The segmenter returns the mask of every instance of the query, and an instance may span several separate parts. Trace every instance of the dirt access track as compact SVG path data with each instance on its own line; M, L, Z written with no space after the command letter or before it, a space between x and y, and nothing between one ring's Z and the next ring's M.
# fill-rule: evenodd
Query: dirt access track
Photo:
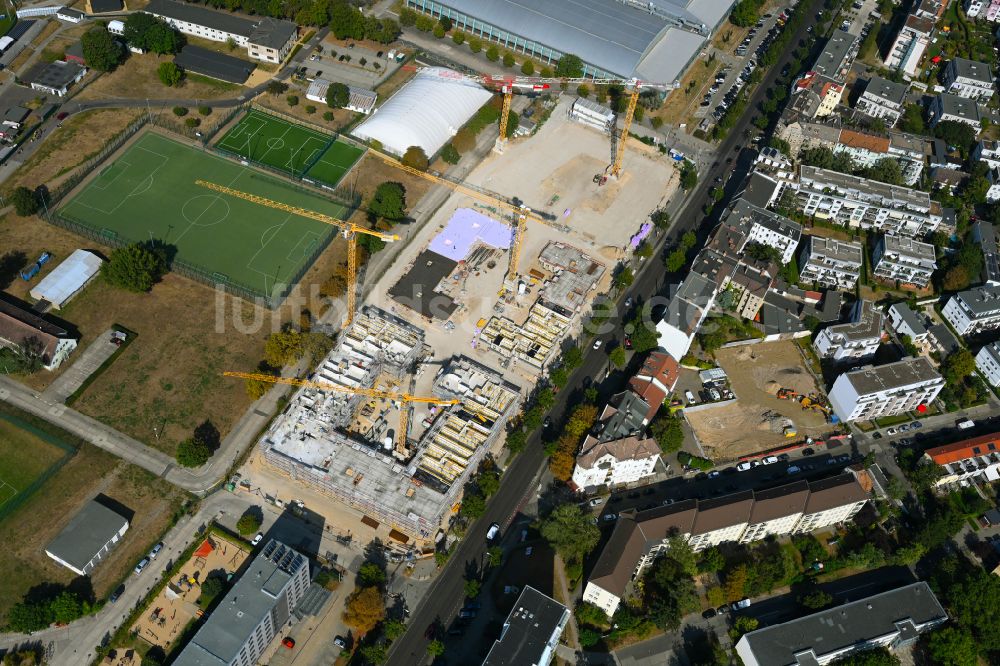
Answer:
M726 371L736 398L735 403L684 414L707 456L718 462L730 461L745 456L779 447L783 444L810 436L815 438L823 435L831 428L820 410L803 409L799 403L791 400L779 400L776 396L777 388L787 388L804 395L819 393L818 387L806 367L793 341L777 341L718 350L715 355L720 367ZM791 420L798 434L795 439L786 438L782 432L785 419Z

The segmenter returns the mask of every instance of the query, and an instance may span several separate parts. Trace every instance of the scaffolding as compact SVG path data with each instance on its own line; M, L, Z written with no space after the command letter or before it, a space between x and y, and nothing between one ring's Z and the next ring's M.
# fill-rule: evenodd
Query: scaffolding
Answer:
M569 329L572 317L568 311L556 305L538 299L532 306L524 323L519 325L504 317L494 316L489 320L480 335L480 339L489 348L507 358L517 358L538 370L542 369L553 351Z

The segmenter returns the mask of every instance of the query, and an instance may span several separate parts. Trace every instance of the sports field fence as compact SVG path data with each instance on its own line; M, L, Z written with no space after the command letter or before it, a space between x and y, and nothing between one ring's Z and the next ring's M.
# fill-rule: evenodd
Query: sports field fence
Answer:
M273 109L261 106L255 103L251 103L250 109L289 123L302 126L315 132L330 136L336 139L339 133L333 130L314 124L310 122Z
M16 490L16 494L0 505L0 521L7 517L26 501L76 454L77 449L71 445L52 435L12 415L0 415L0 419L5 421L25 431L63 451L63 455L23 489Z

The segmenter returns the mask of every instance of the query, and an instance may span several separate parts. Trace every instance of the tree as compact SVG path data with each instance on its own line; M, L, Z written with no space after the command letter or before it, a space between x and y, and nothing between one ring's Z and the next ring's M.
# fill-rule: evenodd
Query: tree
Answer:
M713 546L699 553L698 566L698 571L704 573L721 571L725 566L725 559L718 547Z
M585 84L580 84L577 89L577 94L579 97L586 98L590 95L590 87Z
M40 210L40 202L35 191L23 186L19 186L10 194L10 203L14 205L16 213L20 216L25 217L34 215Z
M490 497L499 489L500 481L499 474L495 472L487 472L480 475L477 480L477 484L484 497Z
M472 520L477 519L485 513L485 498L480 495L466 493L462 500L460 508L460 514Z
M626 323L625 330L630 331L632 341L633 351L638 354L646 352L659 347L659 335L655 329L655 327L649 326L643 321L642 316L638 315L633 319Z
M208 606L212 600L222 593L225 587L225 581L221 576L209 575L201 584L201 590L199 602L202 607Z
M363 646L359 649L359 653L366 662L377 666L384 663L387 659L388 653L385 645L381 643L376 643Z
M364 17L360 11L346 2L336 2L329 9L330 21L330 29L338 39L363 39L365 35L365 22ZM419 18L428 18L422 16Z
M657 442L664 453L672 453L680 450L683 444L685 436L681 419L675 417L661 408L660 412L656 416L650 426L650 430L653 437Z
M685 160L681 168L681 181L680 183L683 190L687 191L693 189L697 184L697 171L694 165Z
M583 64L581 57L571 54L565 54L557 61L555 69L555 76L559 78L579 78L584 75Z
M903 175L899 162L892 158L881 158L873 165L863 172L864 177L885 183L896 185L903 185Z
M467 579L464 584L464 589L466 597L472 599L478 597L481 587L480 581L473 579Z
M880 647L875 649L856 652L831 663L836 666L900 666L900 659L883 647Z
M391 619L386 621L383 627L383 633L388 640L393 641L403 635L406 630L406 626L403 621L396 619Z
M758 11L759 5L759 0L740 0L733 8L729 18L731 23L739 27L748 27L756 23L759 19L759 15Z
M608 618L604 610L598 606L590 602L584 601L579 601L573 611L579 624L601 627L607 626L608 622Z
M102 275L114 286L130 291L139 292L148 292L167 270L166 260L159 248L153 249L147 244L134 243L112 251L109 260L102 265L101 270Z
M129 15L125 20L123 36L127 44L145 51L150 51L159 55L176 53L184 43L183 37L162 19L146 13L137 12Z
M971 146L976 140L976 132L971 126L961 122L949 120L939 122L934 128L933 131L935 137L944 141L948 144L956 147L960 151L964 158Z
M205 464L211 458L211 451L208 446L192 437L184 440L178 444L175 454L175 458L179 464L185 467L198 467Z
M83 616L83 608L80 600L77 595L67 590L65 590L49 602L49 609L55 623L67 624Z
M635 278L634 273L630 266L625 265L620 267L613 277L612 284L616 289L627 288L633 284Z
M600 531L576 504L563 504L556 507L546 518L541 521L540 528L541 535L546 539L556 552L566 560L582 560L597 544L600 538Z
M280 81L272 80L267 84L266 89L267 93L273 95L281 95L288 91L288 84ZM134 16L138 14L132 14L129 16Z
M834 599L830 594L820 589L814 589L799 596L797 600L799 604L808 609L815 611L821 610L833 604Z
M382 568L375 562L365 562L360 567L358 573L358 580L361 586L381 586L386 580L386 575Z
M617 368L622 368L626 365L627 359L624 347L618 346L611 350L609 357L610 362Z
M400 182L387 181L378 185L372 197L367 206L368 212L373 221L381 219L394 223L406 218L406 189Z
M428 655L435 657L440 656L444 654L446 649L444 643L439 640L433 640L428 643L426 650Z
M466 37L465 33L461 31L455 31L452 35L453 44L454 43L457 45L461 45L465 42Z
M482 41L479 37L471 36L468 41L470 49L473 53L479 53L482 49Z
M962 348L948 355L941 365L941 370L942 374L948 383L956 384L962 382L964 378L972 374L975 370L976 365L975 358L968 349Z
M421 171L426 171L429 166L429 161L427 156L422 147L416 146L409 146L400 161L405 165Z
M491 567L498 567L502 563L503 557L503 549L499 546L492 546L487 551L487 564Z
M534 63L530 60L525 60L521 67L521 72L526 76L533 76L535 69Z
M329 107L334 108L343 108L348 105L350 95L348 86L344 83L334 82L328 88L326 96L326 102Z
M358 589L348 597L343 615L344 622L362 635L372 630L385 616L382 594L377 587L370 586Z
M173 62L162 62L157 69L157 74L161 82L168 87L172 87L180 83L183 77L183 70Z
M457 151L452 143L447 143L442 149L440 153L441 159L447 163L452 164L457 164L461 158L461 154Z
M7 618L8 628L12 631L20 633L31 633L45 628L53 622L49 604L42 602L29 602L23 601L14 605L9 612Z
M670 224L670 215L666 210L661 208L656 210L651 214L650 218L654 225L655 226L660 229L667 229Z
M956 265L947 270L942 280L942 288L946 291L956 291L964 289L970 284L970 279L967 270L962 265Z
M515 58L513 54L509 52L505 52L502 57L502 61L505 67L509 68L513 67L516 63L515 62Z
M288 106L293 107L299 104L299 97L296 95L289 95L285 98Z
M302 334L292 329L285 329L271 334L265 343L264 354L264 359L267 365L273 368L280 368L302 357L304 352Z
M746 564L739 564L727 573L725 577L724 587L726 598L730 601L736 601L742 599L745 595L746 586L748 573Z
M675 273L681 271L687 263L687 256L686 252L678 248L672 251L667 257L665 261L665 266L668 272Z
M927 650L934 663L939 666L975 666L978 662L978 649L974 638L968 630L951 626L945 626L930 633L927 639Z
M435 38L442 39L446 36L447 31L439 24L436 24L433 29L432 32Z
M23 340L20 345L0 347L0 373L7 374L30 375L40 370L43 366L42 360L45 350L43 343L37 338L32 336Z
M81 39L81 46L85 62L87 66L98 71L107 72L113 71L121 62L124 57L124 50L119 42L105 28L96 28L84 33Z
M259 511L252 507L242 514L237 523L237 530L241 536L245 536L257 533L261 526L261 520Z

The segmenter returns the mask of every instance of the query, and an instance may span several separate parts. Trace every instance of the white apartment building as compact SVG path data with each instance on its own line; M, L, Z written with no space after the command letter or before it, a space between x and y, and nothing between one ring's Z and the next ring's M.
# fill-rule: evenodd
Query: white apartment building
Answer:
M929 282L933 273L936 269L936 252L933 245L909 238L886 234L877 243L873 251L872 263L875 277L886 280L893 280L906 284L912 284L919 288L924 288Z
M792 261L802 234L802 226L777 213L758 207L744 199L737 199L727 219L728 223L742 228L747 236L741 251L750 243L759 243L777 249L781 256L781 262L786 264Z
M928 193L824 169L803 165L800 169L800 175L796 198L796 204L804 214L850 227L869 229L910 237L925 237L942 227L943 219L940 204L931 200Z
M951 121L960 122L971 126L978 134L982 129L982 116L976 101L947 93L942 93L932 99L929 109L928 122L929 126L933 128L941 121Z
M984 266L981 278L983 282L989 285L1000 285L1000 245L994 225L987 221L979 220L971 226L972 238L982 251L984 259Z
M906 76L914 77L919 69L919 65L924 53L931 42L931 36L935 23L933 19L919 17L911 14L907 18L905 23L896 37L884 60L885 67L902 71Z
M882 341L884 321L884 316L871 301L859 300L852 306L850 322L829 326L822 329L816 337L813 344L819 356L839 362L857 362L872 359Z
M990 186L986 193L986 200L990 203L994 203L1000 200L1000 168L995 168L989 169L988 176Z
M991 169L1000 167L1000 142L989 140L980 140L973 149L971 156L973 161L981 161L986 163Z
M1000 328L1000 286L988 284L976 287L954 294L947 302L942 310L942 314L945 318L959 334L965 336Z
M171 0L151 0L142 11L164 19L171 26L182 33L218 42L230 41L246 49L250 58L275 63L281 63L294 46L298 36L298 28L293 22L266 17L254 19L233 14L214 11L197 5Z
M858 99L854 108L870 117L883 120L888 127L894 126L900 117L908 89L907 85L887 80L877 76L872 76L865 87L864 91Z
M602 442L594 436L588 436L583 444L572 475L572 480L578 489L584 489L632 483L655 474L661 451L655 440L642 436L630 436L607 442Z
M799 260L800 281L812 282L836 289L852 289L859 279L863 261L863 250L861 244L814 236L808 236L803 245Z
M978 18L983 13L984 7L988 6L989 3L982 0L965 0L964 4L964 8L966 15L966 17L971 19Z
M679 362L688 351L696 333L714 303L718 288L715 283L697 273L690 272L683 280L668 303L663 319L656 326L660 346L672 357Z
M928 339L929 331L924 321L924 316L916 313L904 303L897 303L890 306L888 311L889 325L900 335L908 335L913 343L923 342Z
M641 511L626 511L621 514L591 573L582 599L601 607L610 618L633 589L633 583L656 557L668 549L668 537L674 534L682 535L696 551L725 542L747 543L771 536L799 533L831 526L851 519L869 499L869 494L850 473L814 482L802 481L763 491L745 491L708 500L687 500Z
M810 665L824 666L856 652L882 647L891 649L912 644L924 633L947 621L948 616L926 582L917 582L903 587L860 599L787 622L745 633L736 644L735 650L744 666Z
M914 410L921 405L928 405L933 401L944 386L944 380L926 357L906 359L877 367L869 366L841 374L834 383L829 395L830 402L834 411L842 421L868 421L878 418L897 415Z
M990 66L985 63L977 62L961 58L955 58L948 63L943 73L943 83L950 93L982 103L989 101L993 94L995 86L994 78Z
M975 358L977 367L989 384L995 387L1000 386L1000 344L993 342L984 346L978 353Z
M577 98L573 103L570 109L570 117L575 120L582 123L593 127L603 132L610 132L615 122L615 114L611 109L598 103L585 98Z
M309 563L305 557L281 542L272 539L267 542L202 625L173 663L177 666L254 666L274 638L286 628L295 607L302 598L310 584Z
M504 623L499 639L495 641L481 666L512 666L516 664L530 664L534 666L547 666L553 661L562 634L570 618L570 612L568 608L529 585L522 591Z

